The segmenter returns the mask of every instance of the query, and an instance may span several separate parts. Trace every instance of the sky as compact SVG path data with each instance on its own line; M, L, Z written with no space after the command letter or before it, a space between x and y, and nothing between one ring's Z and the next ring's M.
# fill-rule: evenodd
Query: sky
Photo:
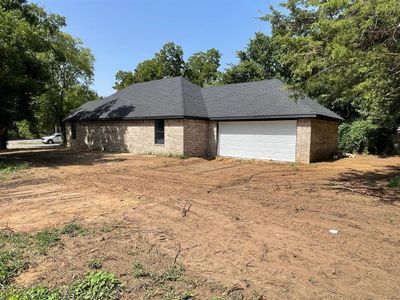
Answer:
M72 35L81 39L86 47L91 49L95 57L95 76L93 87L100 96L108 96L114 92L115 73L119 70L132 71L138 63L153 56L166 42L173 42L182 46L185 60L193 53L211 48L215 48L222 52L221 67L222 71L228 64L238 62L234 52L245 47L249 39L258 31L270 33L270 27L268 23L257 19L266 14L270 5L277 6L280 1L276 0L132 0L31 0L51 13L56 13L66 17L67 25L64 30Z

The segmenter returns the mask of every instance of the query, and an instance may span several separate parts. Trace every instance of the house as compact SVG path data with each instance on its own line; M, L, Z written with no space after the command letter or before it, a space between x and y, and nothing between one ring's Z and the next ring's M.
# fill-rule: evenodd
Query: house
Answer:
M171 154L193 156L220 156L308 163L331 158L337 150L337 134L338 124L342 118L309 98L294 99L281 81L277 79L202 88L180 76L130 85L106 98L85 103L65 119L67 131L67 145L73 148L84 149L101 149L105 151L126 151L138 153Z

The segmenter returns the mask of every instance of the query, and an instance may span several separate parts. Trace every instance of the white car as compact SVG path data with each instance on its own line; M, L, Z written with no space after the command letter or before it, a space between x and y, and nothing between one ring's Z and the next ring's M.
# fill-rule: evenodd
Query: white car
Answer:
M61 133L55 133L50 136L43 137L41 138L42 142L42 143L46 144L63 143L63 137Z

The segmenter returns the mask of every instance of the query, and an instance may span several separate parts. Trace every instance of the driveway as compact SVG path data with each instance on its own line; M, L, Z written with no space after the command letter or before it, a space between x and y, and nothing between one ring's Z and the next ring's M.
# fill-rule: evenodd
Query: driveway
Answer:
M12 140L8 141L7 149L42 149L53 148L57 148L61 146L61 144L43 144L40 139L32 139L26 140Z

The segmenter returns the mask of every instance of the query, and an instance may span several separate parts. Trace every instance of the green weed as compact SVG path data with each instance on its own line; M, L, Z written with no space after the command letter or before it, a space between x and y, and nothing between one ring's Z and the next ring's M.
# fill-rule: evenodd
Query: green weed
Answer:
M137 262L136 261L133 265L133 274L134 278L137 278L150 276L150 272L147 270L145 268L141 263Z
M84 278L73 283L68 289L68 299L80 299L103 300L114 299L118 298L118 294L122 291L122 285L119 281L114 274L100 271L98 272L91 272Z
M400 187L400 175L398 176L396 176L389 181L388 186L391 188L396 188Z
M21 170L26 169L30 167L30 164L27 162L6 161L5 161L0 161L0 172L5 174L10 173L16 172Z
M61 244L60 231L58 230L45 230L40 232L39 232L34 235L34 240L36 241L36 245L40 254L46 254L49 248L54 247Z
M60 234L64 234L73 237L80 235L84 235L86 232L86 230L82 228L82 226L78 224L74 223L71 223L67 224L61 229Z
M9 287L3 291L0 291L0 299L15 300L45 300L77 299L104 300L118 299L118 295L122 290L122 285L114 274L105 272L92 272L87 274L84 278L76 281L70 285L57 289L51 289L44 287L21 288Z
M27 264L22 257L22 255L16 252L10 251L0 251L0 287L3 287L9 283L12 278L19 274L23 270L27 267Z
M167 281L176 281L180 279L183 275L184 274L184 270L183 266L179 265L174 265L165 270L166 271L162 274L162 278Z

